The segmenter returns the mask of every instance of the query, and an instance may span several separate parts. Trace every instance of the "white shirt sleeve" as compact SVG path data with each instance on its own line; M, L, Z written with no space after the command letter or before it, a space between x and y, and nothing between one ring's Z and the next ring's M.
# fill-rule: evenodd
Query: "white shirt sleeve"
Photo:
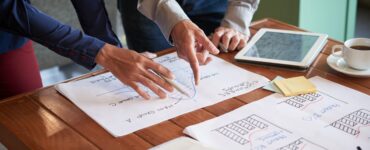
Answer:
M231 28L244 34L248 36L250 35L249 27L255 11L257 10L259 2L259 0L229 0L228 3L228 8L226 12L225 16L221 23L221 26Z
M168 41L169 41L170 35L173 27L179 22L183 20L190 20L176 0L139 0L138 3L138 7L137 9L145 16L152 20L157 24L167 40Z
M152 20L157 24L167 40L169 42L170 35L173 27L179 22L183 20L190 20L186 14L176 0L139 0L137 9L145 16ZM251 22L254 13L257 9L260 0L228 0L228 7L224 18L221 23L221 26L226 27L232 28L238 31L247 35L250 34L249 30L249 26Z

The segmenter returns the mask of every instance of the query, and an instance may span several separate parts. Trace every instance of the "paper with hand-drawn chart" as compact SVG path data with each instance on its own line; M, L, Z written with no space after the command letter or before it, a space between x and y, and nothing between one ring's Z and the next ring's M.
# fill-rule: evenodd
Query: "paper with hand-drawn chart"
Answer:
M182 85L190 95L190 97L183 95L177 91L168 94L168 98L164 99L160 99L152 92L147 88L140 86L151 95L152 100L144 100L131 88L123 84L110 73L107 73L78 81L60 84L56 86L56 89L70 100L115 137L125 135L146 127L153 125L180 115L203 107L208 106L238 95L249 92L265 85L269 80L264 77L237 67L219 58L212 56L213 60L208 65L200 66L200 84L195 87L193 74L189 64L185 61L177 57L176 52L153 59L157 62L163 65L172 71L176 76L175 81Z
M219 117L188 127L183 132L193 137L205 145L220 149L246 150L249 149L254 150L267 149L290 150L304 149L311 150L320 150L333 149L338 150L357 149L358 146L362 149L370 149L370 96L319 77L315 77L309 80L316 85L318 92L316 93L290 97L284 97L280 94L274 94L266 97L258 101L251 103Z

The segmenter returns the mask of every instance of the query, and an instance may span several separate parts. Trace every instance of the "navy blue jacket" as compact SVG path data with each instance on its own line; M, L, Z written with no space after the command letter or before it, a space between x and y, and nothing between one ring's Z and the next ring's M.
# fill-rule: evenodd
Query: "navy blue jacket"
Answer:
M120 42L112 30L107 13L105 9L103 0L72 0L82 27L84 29L85 33L64 24L45 14L30 4L29 0L0 0L0 54L5 52L11 49L15 49L21 46L26 41L23 37L29 38L45 46L63 56L68 57L79 64L90 69L95 66L95 58L98 52L106 42L115 45L120 46Z

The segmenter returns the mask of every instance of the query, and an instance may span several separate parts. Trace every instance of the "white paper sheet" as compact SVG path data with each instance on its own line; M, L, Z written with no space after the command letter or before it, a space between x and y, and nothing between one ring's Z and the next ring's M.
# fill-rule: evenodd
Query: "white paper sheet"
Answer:
M195 86L192 72L188 63L177 57L176 53L172 53L155 59L155 61L160 63L170 69L176 76L176 82L181 83L187 90L191 97L187 97L176 91L169 94L167 99L161 100L146 88L142 87L154 98L150 100L145 100L138 96L136 92L129 87L124 85L110 73L107 73L79 81L60 84L56 86L57 90L68 98L88 115L115 137L125 135L146 127L153 125L180 115L239 95L251 91L268 83L268 79L264 77L237 67L219 58L213 56L213 61L207 65L200 67L201 77L200 86Z
M370 149L370 96L319 77L315 77L310 80L315 84L318 89L318 93L291 97L284 97L279 94L274 94L266 97L260 100L244 106L224 115L186 128L184 132L198 140L203 144L216 147L222 149L244 149L242 150L251 149L257 150L262 149L305 149L312 150L331 149L335 150L346 149L357 149L358 146L362 149Z
M212 149L208 147L207 147L201 143L200 142L188 137L182 136L177 138L176 138L161 144L151 148L148 150L215 150L217 149Z

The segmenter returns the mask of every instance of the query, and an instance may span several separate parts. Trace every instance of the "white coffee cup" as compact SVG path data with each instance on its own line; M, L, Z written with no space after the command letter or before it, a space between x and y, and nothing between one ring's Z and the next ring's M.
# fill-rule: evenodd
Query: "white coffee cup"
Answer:
M344 45L337 45L333 46L332 51L332 55L336 56L337 57L342 57L348 66L355 69L360 70L365 70L370 69L370 49L368 50L364 50L354 49L350 47L357 46L365 46L370 47L370 39L366 38L353 38L355 39L350 39L346 41L345 41ZM340 53L335 53L338 48L342 52Z

